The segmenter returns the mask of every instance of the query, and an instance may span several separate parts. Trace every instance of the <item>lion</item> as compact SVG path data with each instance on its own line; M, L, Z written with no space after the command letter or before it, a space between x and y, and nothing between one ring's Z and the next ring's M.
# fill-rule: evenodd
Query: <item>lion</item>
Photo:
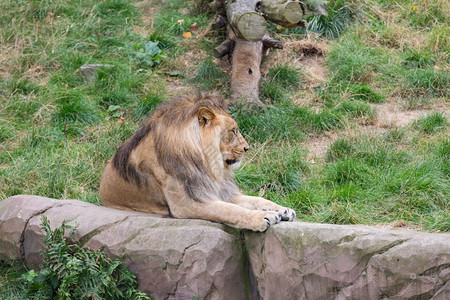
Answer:
M236 121L228 114L226 101L218 95L201 93L196 96L185 96L164 102L157 107L154 112L132 136L119 148L114 156L105 167L100 184L100 199L104 206L120 209L167 215L177 218L196 218L222 223L236 228L262 232L272 225L284 221L293 221L296 216L295 211L260 197L246 196L239 189L234 181L233 170L239 167L244 154L250 147L239 131Z

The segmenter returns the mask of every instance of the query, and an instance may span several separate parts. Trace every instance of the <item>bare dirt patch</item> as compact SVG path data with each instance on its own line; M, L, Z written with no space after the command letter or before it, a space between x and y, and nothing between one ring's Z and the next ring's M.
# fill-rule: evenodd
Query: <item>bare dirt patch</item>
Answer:
M312 160L312 161L325 158L328 149L333 142L340 138L351 138L359 135L374 136L383 134L387 132L389 128L399 128L411 125L413 122L434 112L442 112L448 119L450 116L450 110L446 107L437 107L433 109L407 110L402 110L399 105L392 103L383 103L385 104L374 105L377 111L377 118L373 124L367 125L361 125L356 128L351 128L336 132L326 132L323 134L318 136L314 136L304 143L304 146L308 151L307 159Z
M383 128L393 126L402 127L406 126L418 119L426 116L433 112L443 112L448 118L450 115L450 111L445 103L436 106L430 109L405 110L391 99L388 99L388 102L378 105L374 105L377 111L377 119L376 126Z
M326 155L328 149L333 142L338 139L338 134L335 132L327 132L322 135L318 136L314 136L308 139L304 145L303 145L308 151L306 158L312 162L315 162L315 160L324 158Z
M142 16L141 18L142 24L139 26L134 26L133 31L134 32L141 35L146 36L150 35L153 31L153 17L157 11L159 11L162 2L151 0L144 0L135 3L134 5L138 10L142 12Z

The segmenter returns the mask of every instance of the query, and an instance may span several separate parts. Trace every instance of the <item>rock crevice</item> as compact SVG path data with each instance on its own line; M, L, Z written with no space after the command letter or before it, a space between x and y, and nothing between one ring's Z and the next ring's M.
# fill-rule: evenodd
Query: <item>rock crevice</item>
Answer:
M103 249L108 256L122 259L137 276L140 288L155 299L280 299L450 299L450 235L392 231L383 230L366 226L346 226L297 222L276 224L264 233L237 230L223 225L201 220L174 219L131 211L124 211L101 207L75 200L57 200L34 196L19 195L0 201L0 259L23 259L30 268L37 268L41 262L40 251L44 249L44 233L41 227L41 216L46 216L54 229L64 221L75 218L78 225L73 236L74 241L92 249Z

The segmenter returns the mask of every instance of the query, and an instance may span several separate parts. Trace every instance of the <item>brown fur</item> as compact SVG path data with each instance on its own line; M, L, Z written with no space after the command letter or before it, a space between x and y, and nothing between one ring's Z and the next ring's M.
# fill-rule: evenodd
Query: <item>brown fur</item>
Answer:
M294 212L263 198L246 196L242 195L234 182L232 168L240 163L244 153L248 148L248 144L239 132L236 123L226 111L226 103L218 96L201 94L196 97L183 97L166 102L157 107L153 115L120 147L110 163L105 168L100 186L100 199L105 206L171 215L180 218L199 218L223 223L239 228L263 231L270 225L282 220L291 220L296 217Z

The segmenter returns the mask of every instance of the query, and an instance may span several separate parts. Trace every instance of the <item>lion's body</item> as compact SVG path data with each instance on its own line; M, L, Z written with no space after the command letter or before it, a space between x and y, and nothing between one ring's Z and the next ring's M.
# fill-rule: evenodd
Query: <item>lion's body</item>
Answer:
M196 98L185 97L166 102L159 106L151 117L122 145L104 170L100 186L100 199L105 206L161 214L168 214L180 218L199 218L224 223L235 227L263 231L271 224L277 223L280 218L291 220L295 217L295 213L263 198L243 196L233 180L233 167L239 164L248 145L238 131L236 123L225 110L225 105L219 97L202 95Z

